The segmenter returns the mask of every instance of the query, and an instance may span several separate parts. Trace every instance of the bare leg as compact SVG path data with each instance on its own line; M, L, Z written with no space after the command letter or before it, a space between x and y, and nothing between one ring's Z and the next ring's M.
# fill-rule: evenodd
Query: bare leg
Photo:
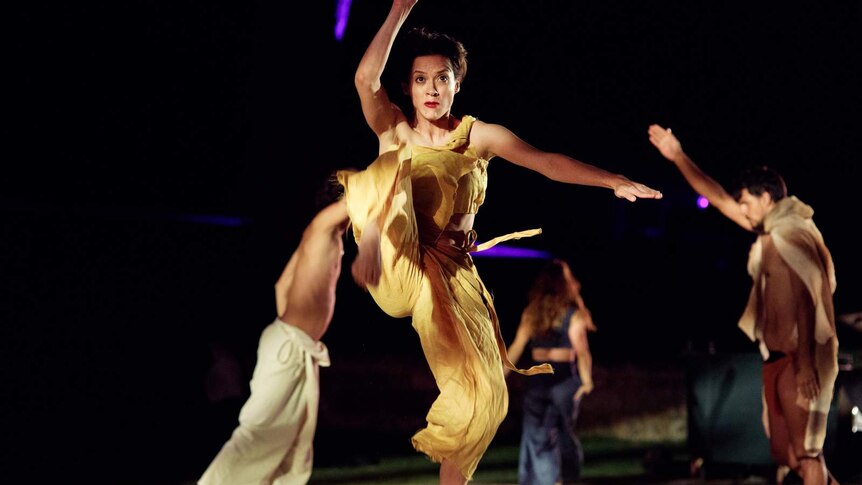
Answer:
M448 459L443 459L440 468L440 485L466 485L467 481L455 465L453 465Z

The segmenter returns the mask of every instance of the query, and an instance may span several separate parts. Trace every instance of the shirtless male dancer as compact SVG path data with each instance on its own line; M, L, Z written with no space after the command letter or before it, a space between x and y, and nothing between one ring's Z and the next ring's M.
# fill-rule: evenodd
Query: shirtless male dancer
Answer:
M754 281L749 300L738 325L752 341L758 341L765 362L763 368L764 427L770 443L772 457L779 466L777 481L781 483L789 467L797 472L805 485L838 484L827 469L822 453L829 410L838 369L833 297L836 281L831 255L812 219L813 210L794 196L788 196L785 182L778 173L766 166L750 169L740 174L737 197L732 197L713 179L705 173L684 153L678 140L669 130L653 124L648 129L650 142L675 165L693 189L703 196L724 215L745 229L759 234L749 253L748 271Z
M343 250L343 236L349 221L345 203L340 200L323 207L304 230L300 243L290 258L275 286L275 292L278 317L262 331L257 351L257 361L250 384L250 396L239 413L239 424L197 483L201 485L231 485L260 484L295 485L306 484L311 475L313 454L312 443L316 426L319 397L319 366L329 366L328 348L320 341L333 317L336 285L340 275Z

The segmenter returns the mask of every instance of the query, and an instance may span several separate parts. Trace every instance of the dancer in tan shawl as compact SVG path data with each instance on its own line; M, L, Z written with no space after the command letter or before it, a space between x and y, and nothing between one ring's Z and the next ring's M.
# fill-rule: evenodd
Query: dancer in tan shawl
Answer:
M770 442L772 456L780 467L778 479L780 484L787 466L797 471L806 485L837 483L827 470L822 453L826 430L827 417L837 374L837 342L833 305L833 295L836 285L833 261L822 236L812 219L813 209L793 196L787 196L785 182L778 173L768 167L757 167L743 172L739 178L739 195L734 198L700 168L684 153L678 140L669 130L652 124L648 131L650 140L663 156L673 162L691 186L723 214L745 229L759 234L749 253L748 271L754 282L747 305L738 326L753 341L757 341L765 362L763 369L764 426Z

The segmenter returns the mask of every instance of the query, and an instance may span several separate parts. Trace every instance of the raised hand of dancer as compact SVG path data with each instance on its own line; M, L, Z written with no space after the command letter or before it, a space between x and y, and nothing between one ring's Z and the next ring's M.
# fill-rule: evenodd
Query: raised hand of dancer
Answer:
M672 133L670 128L666 129L657 124L653 124L648 127L649 140L660 152L663 156L669 160L674 161L680 158L683 153L680 142Z
M352 275L357 285L363 289L367 289L368 286L376 286L379 282L382 264L380 248L380 231L375 220L371 220L366 225L358 245L358 253L352 264L351 269Z

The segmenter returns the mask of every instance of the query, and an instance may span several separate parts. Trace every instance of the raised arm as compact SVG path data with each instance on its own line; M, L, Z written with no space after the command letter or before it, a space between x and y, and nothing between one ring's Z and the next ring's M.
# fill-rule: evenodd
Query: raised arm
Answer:
M672 133L670 129L666 129L654 123L648 130L650 142L659 150L661 154L675 165L692 188L706 199L723 214L737 224L747 230L752 231L753 227L745 216L736 200L716 181L697 166L684 152L678 139Z
M633 201L639 198L649 198L658 199L662 197L662 193L643 184L634 182L622 175L613 173L563 154L543 151L529 144L501 125L485 123L477 121L472 129L471 138L478 146L513 163L540 173L550 179L565 183L599 187L612 189L617 197Z
M397 34L415 4L417 0L394 0L392 6L386 19L370 43L361 60L355 74L355 85L360 98L363 113L368 124L379 138L391 131L404 116L400 109L392 103L382 85L381 78Z

